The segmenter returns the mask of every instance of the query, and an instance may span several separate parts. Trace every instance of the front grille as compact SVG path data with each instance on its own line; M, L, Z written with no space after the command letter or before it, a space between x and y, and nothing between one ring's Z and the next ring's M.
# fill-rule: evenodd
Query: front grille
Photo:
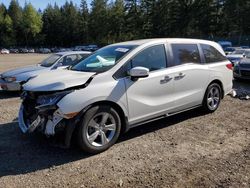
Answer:
M250 71L245 70L241 70L241 75L244 76L250 77Z

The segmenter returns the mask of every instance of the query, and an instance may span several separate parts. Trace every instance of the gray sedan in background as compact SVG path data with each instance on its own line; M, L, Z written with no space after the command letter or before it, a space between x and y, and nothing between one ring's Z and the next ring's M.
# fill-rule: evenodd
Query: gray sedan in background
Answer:
M72 66L76 64L87 57L91 54L91 52L85 51L72 51L68 52L62 52L53 54L44 60L40 63L36 65L29 66L21 68L14 69L0 74L0 85L2 89L2 90L11 91L17 91L21 90L23 84L27 82L30 79L35 77L41 73L58 69L64 69L70 66Z
M247 50L245 53L245 58L242 59L238 62L234 63L234 78L237 79L241 79L250 80L250 50Z

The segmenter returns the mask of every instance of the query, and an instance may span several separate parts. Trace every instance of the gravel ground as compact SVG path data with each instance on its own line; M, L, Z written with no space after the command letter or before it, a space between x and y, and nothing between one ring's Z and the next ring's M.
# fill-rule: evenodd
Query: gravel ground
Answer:
M199 110L195 110L140 126L131 130L120 138L119 142L107 151L97 155L88 155L77 148L74 143L70 149L60 149L51 145L49 140L38 134L24 135L19 131L17 123L17 116L20 100L17 93L0 92L0 187L250 187L250 101L242 101L228 96L223 100L219 109L214 114L203 114ZM45 57L38 55L18 55L17 59L11 56L0 56L0 72L9 68L30 64L35 59L39 61ZM250 91L250 83L234 82L234 88L243 88ZM4 63L9 57L8 65ZM21 59L24 63L16 63Z

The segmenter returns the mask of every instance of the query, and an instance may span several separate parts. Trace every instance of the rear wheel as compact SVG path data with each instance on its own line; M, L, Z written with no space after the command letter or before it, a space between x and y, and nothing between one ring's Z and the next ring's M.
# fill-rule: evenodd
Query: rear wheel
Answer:
M217 110L219 106L221 100L222 94L222 90L219 84L215 83L213 83L208 86L210 87L208 87L203 100L203 108L206 112L211 113Z
M88 110L85 114L80 125L78 135L78 141L80 148L89 153L99 153L107 149L113 145L117 140L120 134L121 128L121 121L119 116L115 109L109 106L95 106Z

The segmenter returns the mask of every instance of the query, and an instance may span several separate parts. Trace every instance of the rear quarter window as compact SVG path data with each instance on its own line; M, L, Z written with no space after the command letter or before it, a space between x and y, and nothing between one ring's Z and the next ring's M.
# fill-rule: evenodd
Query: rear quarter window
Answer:
M226 60L228 59L215 48L212 46L204 44L201 44L201 47L203 51L204 56L206 63L212 63L221 62Z
M175 65L179 65L189 63L196 63L200 64L201 62L199 51L197 44L171 44L174 58L174 63Z

